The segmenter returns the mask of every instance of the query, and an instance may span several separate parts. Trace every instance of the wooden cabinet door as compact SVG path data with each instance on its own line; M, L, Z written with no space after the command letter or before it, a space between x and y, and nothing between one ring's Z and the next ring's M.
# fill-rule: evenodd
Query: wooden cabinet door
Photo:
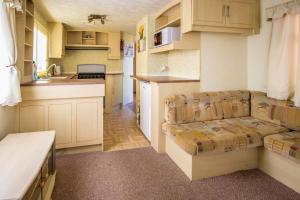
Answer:
M62 58L65 52L64 48L64 44L65 36L64 28L63 24L59 23L50 23L49 26L50 31L49 46L49 58Z
M64 148L68 147L73 144L72 143L72 104L70 103L56 103L54 104L50 103L48 106L48 117L49 115L48 122L48 129L51 130L55 130L56 132L56 147L59 148Z
M30 103L21 104L20 107L20 132L30 132L45 131L46 129L46 113L47 113L46 109L46 105L36 103L28 102Z
M102 103L98 100L93 100L85 99L87 100L82 100L76 103L76 143L79 147L80 144L86 144L84 145L93 144L100 144L102 139L101 136L101 132L103 128L102 124L103 124L102 118L103 112Z
M109 47L108 54L108 59L119 59L121 58L120 45L120 41L121 37L120 32L109 32L108 35L108 49Z
M258 5L256 0L228 0L228 4L226 9L227 15L227 20L226 25L227 27L242 28L252 28L254 27L256 22L256 18L258 15Z
M122 104L123 98L123 76L121 75L116 75L114 76L113 77L113 82L112 99L112 106L116 106L117 105Z
M225 13L226 1L224 0L192 0L192 24L194 25L209 26L224 26L226 22Z

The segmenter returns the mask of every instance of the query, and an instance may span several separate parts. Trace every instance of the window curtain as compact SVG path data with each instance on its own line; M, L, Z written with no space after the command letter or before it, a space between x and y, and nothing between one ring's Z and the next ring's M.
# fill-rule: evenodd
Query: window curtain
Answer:
M4 0L0 0L0 46L0 106L13 106L21 102L20 81L19 71L16 65L17 57L16 27L15 18L15 9L20 10L21 6L20 2L16 0L10 1Z
M296 106L300 106L300 36L300 3L295 1L294 3L286 4L273 9L267 12L267 18L272 24L270 47L269 49L268 68L267 93L269 97L281 100L285 100L290 99L294 101Z

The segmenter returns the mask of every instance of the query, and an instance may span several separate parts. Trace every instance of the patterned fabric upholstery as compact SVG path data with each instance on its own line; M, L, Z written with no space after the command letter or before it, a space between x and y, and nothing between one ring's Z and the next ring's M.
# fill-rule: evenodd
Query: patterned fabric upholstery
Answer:
M166 123L163 126L164 131L171 137L173 137L176 143L189 154L196 155L207 152L227 152L242 149L260 146L263 144L263 137L272 134L281 133L289 130L285 128L275 124L250 117L243 117L237 118L200 122L197 122L185 124L173 125Z
M300 108L295 107L293 106L293 102L289 101L283 101L270 98L267 97L265 93L255 92L253 92L251 96L251 116L252 116L256 118L285 126L288 128L295 130L300 130Z
M180 95L173 95L166 99L165 108L165 119L167 123L172 124L177 124L195 122L206 121L238 117L250 116L250 93L247 91L229 91L227 92L221 92L199 93L195 93L190 96Z
M300 161L300 132L287 132L287 133L271 135L266 137L265 136L264 143L265 148L269 150L287 157L289 157L297 160Z

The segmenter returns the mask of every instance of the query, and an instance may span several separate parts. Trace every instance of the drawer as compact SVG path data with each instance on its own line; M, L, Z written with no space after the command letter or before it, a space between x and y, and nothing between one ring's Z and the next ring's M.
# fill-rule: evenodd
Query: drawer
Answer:
M41 178L41 174L40 172L30 187L25 195L24 194L23 200L34 200L41 199L41 190L40 186Z
M43 181L49 177L49 160L51 157L51 151L50 151L47 156L44 162L42 167L41 172L42 179Z

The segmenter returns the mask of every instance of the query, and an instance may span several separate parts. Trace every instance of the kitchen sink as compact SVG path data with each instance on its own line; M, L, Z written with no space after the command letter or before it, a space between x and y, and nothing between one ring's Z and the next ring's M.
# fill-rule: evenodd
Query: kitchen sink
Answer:
M66 79L69 77L67 76L58 76L56 77L49 77L50 80L59 80Z
M53 76L55 77L50 77L39 79L39 81L43 81L54 80L63 80L68 78L68 76Z

